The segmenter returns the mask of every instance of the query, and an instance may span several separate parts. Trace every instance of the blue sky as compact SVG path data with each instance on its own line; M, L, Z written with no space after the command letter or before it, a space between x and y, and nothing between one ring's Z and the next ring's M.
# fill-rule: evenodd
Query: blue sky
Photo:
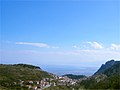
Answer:
M29 0L24 1L22 0L3 0L0 2L1 6L1 46L0 50L1 54L1 63L26 63L44 65L60 65L58 64L65 65L81 65L85 66L87 65L92 66L96 66L100 65L106 61L111 59L115 59L119 60L120 58L120 21L120 14L119 16L120 8L120 4L119 0L74 0L76 1L70 0L71 1L65 0Z

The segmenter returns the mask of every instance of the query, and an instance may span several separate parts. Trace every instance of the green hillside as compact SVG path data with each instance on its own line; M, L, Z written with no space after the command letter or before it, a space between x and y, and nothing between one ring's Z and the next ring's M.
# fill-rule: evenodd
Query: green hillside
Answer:
M118 62L112 66L104 71L103 74L104 74L108 76L114 75L115 74L120 73L120 61L116 61Z
M71 86L53 86L55 87L50 87L43 90L73 90L69 87Z
M71 79L75 79L86 78L86 76L84 75L75 75L71 74L67 74L62 76L66 76Z
M0 86L1 88L5 87L10 88L16 86L18 87L20 83L20 81L27 81L34 80L32 81L39 80L40 80L47 77L50 78L48 77L52 77L50 74L40 69L40 67L31 65L23 64L8 65L0 64Z
M104 79L103 81L98 82L98 83L93 85L91 88L94 89L120 89L120 73L118 74L119 73L116 74Z
M77 88L82 87L85 89L120 89L120 61L114 61L116 62L111 61L115 64L113 64L110 62L112 65L107 67L105 67L109 64L108 63L103 66L106 68L103 68L103 67L98 70L97 73L96 73L92 76L88 78L88 79L81 82L77 85L79 87Z
M103 63L100 68L99 68L97 72L96 71L94 75L99 74L105 74L106 70L108 73L109 71L111 75L112 74L115 72L115 73L120 71L120 66L119 68L120 61L110 60L111 61L107 61L104 65ZM111 73L110 71L111 69ZM117 65L116 66L116 64L117 64ZM114 70L113 71L113 69L114 69ZM106 72L106 74L107 74L107 73Z

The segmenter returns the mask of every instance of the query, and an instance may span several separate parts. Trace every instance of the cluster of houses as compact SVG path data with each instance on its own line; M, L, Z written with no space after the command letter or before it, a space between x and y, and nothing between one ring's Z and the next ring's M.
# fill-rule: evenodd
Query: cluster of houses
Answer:
M56 75L53 75L53 78L45 78L39 81L30 81L32 80L28 81L24 81L20 80L20 85L22 86L26 85L25 86L32 90L44 90L44 89L52 86L56 86L60 85L58 86L63 85L68 85L66 86L75 85L77 81L78 80L73 80L67 77L68 76L60 77Z

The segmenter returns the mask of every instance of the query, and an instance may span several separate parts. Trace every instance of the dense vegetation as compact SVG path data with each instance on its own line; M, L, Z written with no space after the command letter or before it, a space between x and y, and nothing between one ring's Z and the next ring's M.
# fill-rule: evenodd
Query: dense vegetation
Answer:
M71 74L67 74L62 76L66 76L71 79L76 79L85 78L87 76L83 75L75 75Z
M120 73L120 61L118 62L117 60L117 63L112 66L104 71L103 74L104 74L108 76L114 75L118 73Z
M100 81L100 82L96 84L92 87L90 88L97 89L120 89L120 74L116 74L114 75L113 75L109 77L104 79L104 81Z
M51 87L44 89L45 90L72 90L70 86L55 86Z
M15 64L12 66L20 66L26 68L37 69L41 70L41 68L37 66L25 64Z
M20 81L36 80L41 80L43 78L47 77L51 77L51 76L50 74L46 72L41 70L39 67L31 65L23 64L8 65L6 65L0 64L0 88L1 88L5 87L10 89L11 87L14 88L14 87L16 88L20 88L19 85ZM18 84L15 84L16 83Z
M116 66L117 63L118 64L120 63L120 61L109 60L111 61L107 61L104 65L103 63L100 68L98 70L94 75L99 74L103 74L109 69L113 70L111 68L113 67L113 69L120 69L118 67L120 66L117 65L118 66L115 68L112 66ZM110 73L113 74L113 72ZM120 70L116 70L118 71Z
M94 77L91 77L90 79L83 81L80 83L79 82L79 87L82 87L86 89L120 89L120 74L117 74L113 75L109 77L103 76L103 77L101 80L98 75Z

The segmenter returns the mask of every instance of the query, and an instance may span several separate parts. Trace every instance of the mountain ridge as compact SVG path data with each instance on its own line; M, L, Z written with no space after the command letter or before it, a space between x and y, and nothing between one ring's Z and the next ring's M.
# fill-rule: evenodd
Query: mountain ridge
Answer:
M107 61L104 65L103 63L100 68L99 68L97 72L94 73L94 75L99 74L105 73L106 70L110 68L114 65L120 63L120 61L110 60L111 61Z
M98 71L94 73L96 74L94 74L90 77L87 78L87 80L83 80L83 81L79 83L79 87L84 87L84 89L120 89L120 61L111 60L102 65L101 66L98 70Z

